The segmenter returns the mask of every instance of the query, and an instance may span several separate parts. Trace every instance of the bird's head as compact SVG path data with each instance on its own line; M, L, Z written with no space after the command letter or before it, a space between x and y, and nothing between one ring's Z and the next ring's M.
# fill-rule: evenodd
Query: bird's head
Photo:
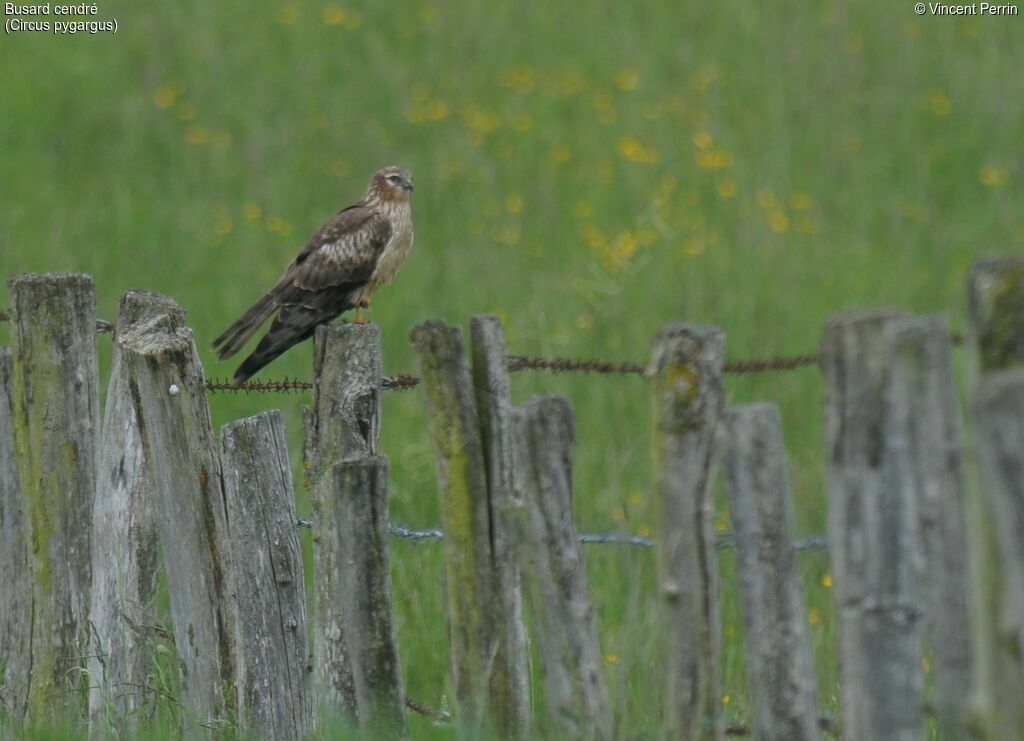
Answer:
M408 201L414 186L411 174L407 169L397 166L390 166L379 171L373 176L368 189L368 194L376 195L380 200L395 201Z

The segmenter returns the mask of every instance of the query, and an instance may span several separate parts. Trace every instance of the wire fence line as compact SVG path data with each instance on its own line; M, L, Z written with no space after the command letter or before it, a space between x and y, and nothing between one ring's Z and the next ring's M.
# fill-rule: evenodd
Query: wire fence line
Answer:
M656 541L651 537L610 532L603 533L581 533L577 536L582 544L615 545L648 548L655 546ZM398 523L390 523L388 534L395 538L411 540L415 542L435 540L443 540L444 534L440 528L417 529ZM795 539L792 543L794 550L801 551L828 550L830 543L826 536L819 534L812 534L803 538ZM720 550L735 549L737 545L734 534L730 531L723 531L716 535L715 547ZM296 518L297 527L313 529L313 521L303 518Z
M508 355L508 369L510 373L535 370L548 371L555 373L573 373L609 375L643 375L646 369L645 365L629 362L616 362L592 359L546 358L517 355ZM248 381L239 385L227 379L210 379L205 383L209 392L238 392L285 393L309 390L314 387L311 381L287 378L262 381ZM775 371L789 371L818 363L818 355L799 355L795 356L726 362L724 372L730 374L746 374ZM421 380L417 377L405 374L381 377L381 386L383 390L405 391L418 386Z
M558 357L548 358L519 355L508 355L508 369L510 373L526 371L549 371L556 374L573 373L608 375L644 375L647 364L625 361L609 361L597 359L578 359ZM819 364L819 354L802 354L798 355L729 361L724 364L723 371L727 374L739 375L770 372L785 372ZM207 392L262 393L296 393L313 389L314 384L307 380L285 377L280 379L253 381L237 384L228 379L211 378L206 381ZM418 377L406 374L381 377L382 390L406 391L416 387L421 382ZM103 319L96 319L97 333L116 334L116 325ZM963 334L951 333L951 340L954 345L961 345L964 341ZM9 311L0 311L0 322L9 322L11 318Z

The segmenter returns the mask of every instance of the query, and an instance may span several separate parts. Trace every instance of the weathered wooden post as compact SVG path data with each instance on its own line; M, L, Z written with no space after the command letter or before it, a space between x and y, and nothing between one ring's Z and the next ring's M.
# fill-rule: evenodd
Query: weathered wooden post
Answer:
M12 339L14 380L13 425L23 510L30 532L28 561L32 591L31 658L27 707L32 720L61 717L63 707L79 708L85 694L80 691L86 652L90 583L90 524L96 480L96 441L99 413L95 296L91 277L80 274L21 275L8 281L12 312Z
M754 706L755 737L761 739L784 739L795 741L819 739L817 687L809 635L804 594L792 544L792 517L780 418L776 405L764 403L732 408L727 415L729 445L725 463L728 497L737 546L737 572L741 610L745 627L747 679Z
M345 630L352 671L359 728L374 738L392 738L408 736L396 634L392 610L392 592L388 552L388 461L382 456L366 456L340 462L334 467L333 513L333 530L329 534L333 550L327 556L338 560L340 583L337 587L345 608ZM324 538L317 546L324 548Z
M4 584L5 596L0 601L0 678L0 716L12 725L12 735L24 715L29 685L31 658L30 648L31 628L32 583L29 578L27 531L21 490L18 476L13 424L13 399L14 393L13 356L9 347L1 347L0 352L0 584ZM0 735L5 729L4 721L0 720Z
M922 646L925 609L921 585L924 575L924 559L919 537L920 522L917 497L903 479L907 472L892 449L902 431L892 423L891 387L892 365L886 330L903 315L889 310L842 315L829 320L822 338L821 359L825 390L825 434L829 504L828 523L837 601L844 733L851 739L920 739L924 736Z
M540 657L548 713L559 737L579 739L611 739L612 731L594 609L588 593L584 559L573 523L571 459L575 435L572 408L563 396L538 399L512 411L512 425L516 448L515 484L522 503L517 519L519 534L517 552L530 605Z
M89 707L91 724L107 733L112 727L127 735L141 715L135 711L151 701L145 694L153 656L148 627L155 623L154 604L157 580L156 502L143 451L141 436L121 347L115 343L99 448L99 470L92 522L92 578L91 601L92 643L87 664L90 678ZM127 291L121 298L116 326L122 334L140 322L164 313L181 323L185 313L169 298L147 292Z
M517 504L514 488L515 453L510 423L511 397L505 338L499 319L493 316L473 316L470 327L473 383L481 433L481 440L486 469L489 504L494 516L491 540L493 572L493 594L490 606L490 621L496 646L490 678L490 694L497 727L504 736L520 736L528 730L530 718L529 687L527 660L526 630L523 618L519 571L511 536L510 512Z
M234 567L233 582L238 611L234 639L236 650L236 687L239 727L267 739L303 739L312 729L312 703L308 668L305 589L301 555L296 528L293 488L283 418L276 410L226 424L221 433L221 459L227 520L230 531L231 560Z
M314 683L318 709L327 714L340 713L355 721L357 715L357 700L346 634L348 606L341 591L343 565L335 559L339 544L333 540L338 527L336 523L334 469L336 462L379 454L381 375L380 333L377 324L348 324L318 327L314 345L314 408L306 423L306 467L314 498L314 576L313 643Z
M983 486L990 520L986 524L992 540L995 560L988 577L998 579L999 593L988 597L1000 608L998 615L988 618L991 622L987 650L979 664L980 696L974 727L977 736L986 739L1021 738L1024 733L1024 706L1012 692L1024 688L1024 669L1020 649L1024 642L1024 365L1007 370L990 372L977 388L971 401ZM992 581L982 585L991 589Z
M1024 579L1021 568L1022 534L1020 514L1024 497L1021 452L1024 441L1021 431L1020 379L1024 361L1024 256L978 260L972 268L968 287L973 379L977 384L970 407L976 431L975 442L980 471L981 496L968 498L968 517L974 584L972 620L975 675L975 686L971 706L971 730L977 737L991 741L1024 736L1024 705L1019 701L1024 692L1024 662L1021 658L1024 620L1024 607L1021 603Z
M497 597L494 589L503 583L494 575L503 569L497 559L506 556L493 548L502 539L495 531L502 521L498 500L491 498L474 391L459 329L437 320L418 325L412 332L412 343L418 355L429 426L437 453L443 529L446 582L446 601L451 647L451 667L460 722L467 735L479 735L484 724L516 716L517 712L500 706L513 695L495 689L511 686L507 678L492 683L492 673L500 668L493 663L505 635L498 635L491 615L494 604L509 604L509 596Z
M118 348L128 377L129 389L157 505L158 534L162 543L177 654L181 664L185 706L200 723L218 724L234 712L232 698L224 691L234 686L234 605L231 597L230 538L227 530L220 467L212 432L203 373L190 330L182 326L180 310L154 314L117 335Z
M891 486L902 488L904 498L916 500L920 515L921 541L928 559L926 601L936 683L937 720L943 740L966 738L966 710L972 684L970 642L968 555L964 514L963 465L955 387L953 380L950 335L941 316L911 318L892 322L886 335L887 351L892 367L887 399L888 415L887 442L894 469Z
M676 739L724 738L724 725L720 709L719 649L721 640L718 601L717 561L711 519L711 486L717 465L724 401L722 377L724 334L715 328L675 324L660 331L655 338L648 373L652 383L654 468L661 510L657 539L657 552L662 624L666 639L665 716L664 737Z

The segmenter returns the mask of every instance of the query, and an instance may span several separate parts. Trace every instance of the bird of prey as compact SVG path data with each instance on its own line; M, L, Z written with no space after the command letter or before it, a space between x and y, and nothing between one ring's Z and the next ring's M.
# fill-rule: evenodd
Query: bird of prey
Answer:
M267 319L276 313L268 331L234 374L234 382L237 387L289 348L311 336L318 326L355 307L358 321L360 308L369 308L374 290L393 279L411 250L414 240L410 196L414 186L409 170L391 165L373 175L363 199L342 210L316 232L292 261L274 286L213 342L221 360L235 355Z

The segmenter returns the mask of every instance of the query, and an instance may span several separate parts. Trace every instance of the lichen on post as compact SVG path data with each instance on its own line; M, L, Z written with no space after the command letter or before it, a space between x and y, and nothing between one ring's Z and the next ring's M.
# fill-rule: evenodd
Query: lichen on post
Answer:
M90 722L100 727L111 726L128 736L153 699L145 692L153 658L152 626L156 623L157 549L155 492L150 479L126 369L120 346L115 342L99 449L99 471L92 523L92 642L87 663L90 679L89 704ZM118 331L124 334L137 323L167 312L183 322L185 312L170 298L143 291L127 291L121 298L117 320Z
M129 389L157 505L158 531L163 550L177 656L181 662L185 706L195 722L222 723L233 714L235 605L232 599L230 552L219 461L213 437L204 377L191 331L182 325L180 311L160 312L118 334L116 341L127 372Z
M340 714L350 721L357 719L357 701L346 634L347 606L340 590L342 565L331 555L336 553L337 513L334 508L334 466L341 461L379 453L381 385L380 329L376 324L346 324L318 326L314 342L314 408L304 419L306 438L304 461L307 480L313 493L314 536L313 653L314 686L318 710L324 715Z
M977 433L975 443L981 470L982 496L968 498L967 516L973 580L972 643L974 650L975 684L970 711L971 732L977 737L989 741L1024 736L1024 714L1019 699L1024 690L1024 664L1020 652L1024 607L1018 595L1024 590L1024 576L1020 572L1021 534L1011 528L1019 523L1007 514L1021 507L1020 472L1009 474L1012 455L1002 462L999 456L1014 449L1019 463L1021 440L1012 413L1020 398L1020 369L1024 367L1024 256L984 258L973 264L968 281L969 334L971 349L972 382L976 385L971 404L972 417Z
M62 707L81 709L83 672L87 644L91 578L90 527L96 479L96 454L99 408L95 296L92 279L85 274L22 275L8 281L12 312L13 386L13 427L24 515L30 532L29 568L32 591L31 661L27 705L31 721L60 718Z
M695 739L724 737L718 661L721 639L718 599L718 577L711 516L711 487L720 452L721 424L724 411L723 368L724 334L717 328L674 324L660 331L654 340L648 374L652 389L653 442L654 468L661 512L657 537L657 553L662 625L666 641L665 706L664 733L667 738Z
M491 527L485 464L473 388L460 330L439 320L432 320L413 328L411 339L418 357L429 427L437 456L444 545L446 604L449 626L451 658L450 663L460 724L468 735L477 735L488 720L488 696L490 661L494 647L492 626L487 619L491 595Z

